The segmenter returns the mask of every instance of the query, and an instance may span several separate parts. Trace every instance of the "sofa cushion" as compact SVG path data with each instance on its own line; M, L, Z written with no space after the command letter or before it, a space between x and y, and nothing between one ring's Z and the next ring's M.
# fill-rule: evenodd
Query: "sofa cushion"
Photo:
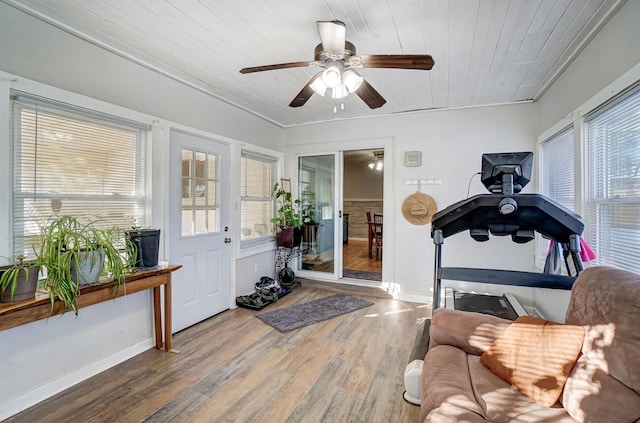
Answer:
M580 422L611 422L630 423L640 419L640 396L608 374L593 360L583 355L579 359L566 383L561 401L564 407L574 419Z
M512 322L512 321L489 315L484 314L450 309L438 308L433 312L430 330L430 348L439 345L449 345L457 347L468 353L479 355L486 351L491 345L506 329Z
M570 324L583 325L588 326L582 353L592 359L600 362L600 367L610 375L640 395L640 321L640 275L609 267L600 266L586 269L580 273L573 287L565 321Z
M431 411L423 421L423 423L489 423L490 421L475 413L471 412L465 408L450 404L444 404L438 408Z
M493 372L482 365L479 356L468 355L469 374L477 402L484 411L484 415L492 422L496 423L509 422L546 422L563 423L576 422L557 402L553 407L543 407L524 395L512 385L496 376Z
M463 409L482 417L483 411L476 402L469 376L466 353L458 348L447 345L439 345L429 349L423 364L423 369L421 391L421 421L425 420L426 416L433 410L442 406Z
M584 329L580 326L559 324L532 316L522 316L517 319L491 346L481 357L480 362L504 380L512 384L528 397L544 407L553 406L560 397L565 383L581 351L584 337Z

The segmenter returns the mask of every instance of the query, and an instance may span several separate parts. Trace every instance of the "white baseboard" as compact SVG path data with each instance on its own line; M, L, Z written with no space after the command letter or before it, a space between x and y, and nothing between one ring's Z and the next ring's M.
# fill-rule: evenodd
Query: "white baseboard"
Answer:
M431 305L433 301L431 296L424 295L404 294L401 293L398 297L398 300L416 303L427 304Z
M154 347L155 343L153 338L149 338L126 349L120 351L99 361L90 364L76 371L44 385L26 393L21 396L1 405L0 410L0 421L8 418L18 413L91 377L120 363Z

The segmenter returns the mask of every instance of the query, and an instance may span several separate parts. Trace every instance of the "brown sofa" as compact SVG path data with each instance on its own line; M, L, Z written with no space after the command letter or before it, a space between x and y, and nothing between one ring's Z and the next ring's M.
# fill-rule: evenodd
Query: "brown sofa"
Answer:
M480 363L480 356L502 335L512 322L488 315L444 309L435 310L432 317L429 349L424 361L421 390L421 422L640 422L640 275L608 267L593 267L581 272L573 287L565 323L584 326L585 334L582 352L570 373L558 402L553 407L544 407L531 400Z

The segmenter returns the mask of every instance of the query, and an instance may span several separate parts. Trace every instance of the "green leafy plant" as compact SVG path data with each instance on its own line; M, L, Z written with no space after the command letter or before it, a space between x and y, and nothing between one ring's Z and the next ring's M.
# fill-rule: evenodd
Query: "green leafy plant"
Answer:
M38 275L40 264L37 260L25 260L25 255L20 255L7 266L0 267L0 294L4 294L9 289L9 301L13 301L19 282L25 283L34 282L29 278L35 278L36 285L37 283Z
M69 216L61 216L51 220L41 228L40 239L40 246L36 253L38 262L46 268L46 277L42 286L49 292L52 312L57 297L62 301L66 310L72 310L78 315L77 298L80 294L79 284L73 270L75 263L81 263L94 253L98 253L98 257L104 257L104 267L102 272L117 282L114 295L118 293L121 286L124 282L127 268L126 258L129 254L129 247L119 235L120 230L93 222L85 224L79 222L76 218Z
M278 182L276 182L272 191L272 195L275 197L277 202L279 202L280 206L276 211L276 216L270 220L274 225L273 229L274 233L278 228L299 228L303 225L298 210L300 203L299 199L293 200L291 192L286 191Z
M301 199L301 210L302 222L306 225L318 225L317 212L315 198L315 194L307 189L302 192Z

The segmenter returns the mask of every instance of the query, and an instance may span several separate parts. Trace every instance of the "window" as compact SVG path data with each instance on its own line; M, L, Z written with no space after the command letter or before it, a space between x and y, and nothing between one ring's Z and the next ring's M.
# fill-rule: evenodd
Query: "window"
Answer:
M274 215L274 200L271 194L275 181L275 169L276 159L243 151L241 155L241 245L250 246L272 241L273 237L271 219Z
M640 273L640 90L636 90L592 114L586 121L586 167L586 224L585 237L597 254L596 264L613 266Z
M217 174L218 168L218 155L187 149L182 149L182 226L182 235L185 236L219 232L218 198L217 198L219 179Z
M31 255L39 239L39 227L56 215L71 215L85 222L104 222L104 226L115 226L124 230L131 227L133 223L143 226L145 222L145 139L150 127L122 119L44 99L19 94L12 97L13 117L13 152L14 160L13 177L13 251L15 255L22 254Z
M569 128L552 137L542 145L543 166L542 167L543 193L552 199L571 210L575 211L574 139L574 132L572 128Z

